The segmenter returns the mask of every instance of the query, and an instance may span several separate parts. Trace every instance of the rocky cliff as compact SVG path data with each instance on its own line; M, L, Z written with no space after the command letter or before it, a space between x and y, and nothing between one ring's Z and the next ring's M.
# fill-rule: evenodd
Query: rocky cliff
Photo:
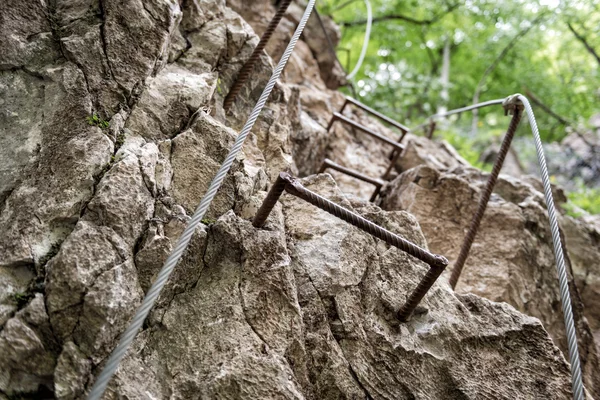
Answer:
M563 355L564 333L542 200L536 182L502 180L457 292L452 291L444 277L437 282L408 323L399 323L394 315L427 269L426 265L298 199L285 195L262 230L249 223L277 174L284 169L305 177L306 187L416 243L454 258L484 178L480 172L470 169L451 147L412 135L377 206L366 201L373 188L337 173L314 175L325 156L374 176L382 175L390 149L375 140L336 124L330 134L324 129L345 98L333 89L344 80L327 50L318 24L311 20L287 68L186 253L108 388L105 399L210 399L389 399L570 398L569 366ZM0 399L27 398L83 399L224 158L271 73L302 12L303 4L293 3L230 114L223 111L222 101L275 10L269 1L176 0L52 0L48 2L8 0L0 17L0 156L0 366ZM598 395L598 358L593 335L600 332L598 270L593 260L598 250L598 226L563 218L571 260L580 344L587 388ZM392 137L396 134L359 112L347 110L354 119ZM325 21L333 39L337 36L335 25Z

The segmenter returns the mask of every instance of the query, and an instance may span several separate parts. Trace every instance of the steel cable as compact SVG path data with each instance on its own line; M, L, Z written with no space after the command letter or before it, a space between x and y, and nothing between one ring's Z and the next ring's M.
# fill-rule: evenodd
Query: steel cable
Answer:
M485 107L493 105L501 104L506 99L496 99L488 101L474 104L464 107L456 109L450 110L446 112L432 115L427 118L427 122L425 122L411 129L413 132L419 129L429 125L431 120L448 116L468 111Z
M354 77L359 71L361 67L364 60L369 43L372 23L372 11L371 6L369 0L365 0L365 4L367 9L367 22L364 41L363 40L363 45L357 63L352 71L345 77L349 80L353 79Z
M152 286L147 293L131 322L123 334L117 346L111 354L96 381L89 395L87 400L99 400L104 393L109 382L134 339L140 329L178 262L185 251L196 229L200 223L226 176L233 162L242 148L244 142L255 123L283 70L302 32L313 9L316 0L310 0L305 10L304 14L279 62L255 106L225 160L210 185L204 197L198 206L172 252L167 259Z
M243 86L252 74L255 66L267 44L272 36L290 4L291 4L291 0L283 0L275 14L254 50L253 52L240 71L236 80L224 100L223 105L224 110L227 111L230 109Z
M582 381L580 361L575 326L572 311L571 300L561 238L560 234L547 166L540 136L535 117L531 106L527 98L520 94L514 96L524 104L534 138L539 166L544 188L544 192L551 230L560 290L560 293L568 344L569 355L571 367L573 398L576 400L584 400L584 389Z

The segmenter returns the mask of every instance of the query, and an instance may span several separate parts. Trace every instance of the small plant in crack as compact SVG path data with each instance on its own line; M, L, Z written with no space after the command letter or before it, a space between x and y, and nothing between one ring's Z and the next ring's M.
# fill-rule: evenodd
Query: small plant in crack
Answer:
M217 220L213 219L205 217L205 218L202 219L201 222L202 223L205 225L210 225L215 223L216 221Z
M23 292L18 292L12 295L13 299L13 300L16 304L19 309L20 309L26 305L33 296L32 294Z
M220 78L217 79L217 84L216 89L218 94L220 95L224 95L224 92L222 82Z
M109 127L110 123L107 121L101 118L97 113L93 113L92 115L87 117L86 119L89 125L94 126L101 127L99 128L105 129Z
M124 133L123 132L119 132L116 137L115 146L115 151L117 151L124 143L126 138Z

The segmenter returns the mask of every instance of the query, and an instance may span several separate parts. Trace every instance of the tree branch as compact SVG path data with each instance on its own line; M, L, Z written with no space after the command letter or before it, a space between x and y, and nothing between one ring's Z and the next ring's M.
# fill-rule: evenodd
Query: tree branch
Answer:
M541 14L527 28L523 29L517 33L503 49L485 71L477 85L472 102L474 104L479 102L480 95L487 78L493 71L511 49L515 46L519 39L526 35L531 29L541 21L545 14ZM473 110L472 130L473 134L477 132L478 116L478 109Z
M586 38L578 33L573 27L569 21L567 25L569 29L573 34L576 38L578 40L583 44L590 54L591 54L595 57L596 61L600 64L600 57L593 47L589 44Z
M456 3L449 6L444 12L437 14L430 19L422 20L418 20L408 16L401 14L391 14L372 18L373 23L385 21L396 20L401 20L412 24L419 25L431 25L435 23L448 14L452 12L459 7L460 3ZM367 23L366 18L361 20L351 21L345 21L339 22L340 25L345 26L352 26L363 25Z
M557 114L553 111L536 96L530 91L531 90L526 89L526 94L529 99L535 104L562 124L565 125L571 125L571 123L566 119Z

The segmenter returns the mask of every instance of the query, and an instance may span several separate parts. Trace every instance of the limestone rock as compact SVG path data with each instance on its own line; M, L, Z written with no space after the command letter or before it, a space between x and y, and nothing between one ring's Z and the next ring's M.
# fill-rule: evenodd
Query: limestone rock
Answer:
M157 160L158 149L155 145L151 144L143 147L149 147L148 151L156 157L145 166L142 158L132 154L125 155L114 164L97 186L94 198L88 203L86 212L85 219L93 221L99 226L111 227L131 248L142 233L147 220L152 217L154 201L152 194L153 186L148 187L143 175L154 178L153 168ZM145 173L144 169L151 169ZM117 153L118 156L123 153Z
M127 121L126 127L135 134L151 140L156 140L166 138L171 138L183 130L191 117L200 107L206 106L213 93L216 83L216 77L214 73L196 74L191 73L187 70L175 65L169 65L164 69L148 84L148 88L143 92L137 104Z
M44 304L44 297L38 293L29 304L8 321L0 333L0 391L9 395L23 393L52 393L52 377L56 362L56 344L53 339L51 330Z
M121 86L129 92L138 84L155 71L158 71L167 60L170 36L182 17L178 2L170 0L153 0L149 1L135 0L124 2L113 0L103 1L104 23L103 30L106 56L115 80Z
M171 190L174 200L185 207L188 212L193 212L208 188L210 182L218 170L228 153L235 139L235 133L201 111L196 122L187 130L176 137L172 142L171 164L175 172L171 185ZM233 180L228 177L212 205L208 217L213 219L217 216L222 214L233 206L235 198Z
M21 71L11 73L4 71L0 73L0 102L2 109L0 113L0 157L3 161L0 165L0 204L3 204L6 197L23 177L23 172L35 159L41 145L41 128L43 116L44 86L41 79Z
M587 318L594 335L595 341L600 353L600 314L598 308L594 306L600 302L600 268L597 262L600 257L600 226L594 225L593 220L598 220L598 217L585 219L577 219L567 216L563 216L560 221L560 225L563 231L572 268L575 282L580 292L582 301L585 306L584 310L584 314Z
M34 275L30 268L26 266L22 266L18 267L0 267L0 287L2 287L2 292L0 292L0 328L8 320L17 309L19 300L19 296L24 296L27 290L29 283L34 279Z
M91 371L91 363L73 342L70 341L65 344L57 362L55 373L54 389L56 398L63 400L71 400L76 398L82 394L87 380Z
M414 167L424 164L433 168L442 169L456 167L461 165L468 166L468 162L460 157L454 148L445 142L437 143L430 140L422 136L417 136L410 133L406 135L404 144L406 148L397 162L396 167L399 171L405 171Z
M6 199L0 220L0 225L6 234L0 239L0 246L3 250L0 260L0 265L12 266L37 263L65 238L72 229L84 205L91 198L94 188L94 177L101 173L103 167L109 162L114 145L98 126L90 126L86 118L92 114L91 102L83 74L73 64L67 63L56 67L49 67L44 70L45 81L43 103L35 105L42 108L44 117L41 127L41 137L39 153L32 168L27 170L21 184L15 188ZM20 127L16 124L14 133L21 136Z
M560 308L559 286L556 275L550 230L545 213L543 195L528 184L500 176L497 193L492 195L457 287L458 293L473 293L495 301L505 301L525 313L539 318L558 345L566 352L566 341L563 317ZM430 247L435 252L444 255L452 261L457 257L464 237L476 208L486 176L474 169L457 168L443 173L423 165L405 172L388 185L382 194L381 205L385 210L406 210L418 219ZM577 288L572 285L574 311L585 379L592 390L598 390L597 370L600 363L590 328L583 316L583 307Z
M40 3L8 1L0 18L0 48L5 56L0 66L1 121L0 156L7 160L0 171L0 367L0 399L20 397L84 399L127 324L178 239L258 99L299 19L303 2L293 4L228 114L221 104L275 10L271 1L175 0L58 0ZM108 388L105 399L185 399L197 397L222 399L497 398L568 398L570 389L567 363L538 320L477 296L454 294L443 280L435 285L409 323L399 324L394 314L426 271L427 266L295 198L285 194L262 230L250 223L274 178L282 169L310 176L325 157L377 177L386 169L390 147L339 124L328 134L325 130L333 110L338 111L345 97L326 88L341 82L328 75L332 60L321 37L304 35L211 207ZM427 243L416 218L403 211L385 211L356 197L346 197L327 174L307 177L305 185L424 247ZM527 195L527 186L512 189L505 189L526 204L537 227L541 198ZM394 140L398 135L351 106L344 113ZM483 181L472 173L464 178L478 189ZM357 195L372 190L348 179ZM574 270L579 281L587 273L582 260ZM314 20L309 21L309 31L320 36ZM584 353L586 366L591 365L592 352ZM337 29L326 19L329 32Z
M0 51L2 58L0 65L1 70L24 68L35 71L59 57L59 46L53 39L52 28L46 16L48 12L46 3L33 0L9 0L2 3L3 12L0 18Z
M93 285L95 281L100 275L114 266L122 263L127 258L128 252L127 245L112 229L105 227L99 227L84 221L80 221L73 232L62 245L60 250L48 267L46 283L48 309L56 334L61 338L67 338L76 326L87 289Z

